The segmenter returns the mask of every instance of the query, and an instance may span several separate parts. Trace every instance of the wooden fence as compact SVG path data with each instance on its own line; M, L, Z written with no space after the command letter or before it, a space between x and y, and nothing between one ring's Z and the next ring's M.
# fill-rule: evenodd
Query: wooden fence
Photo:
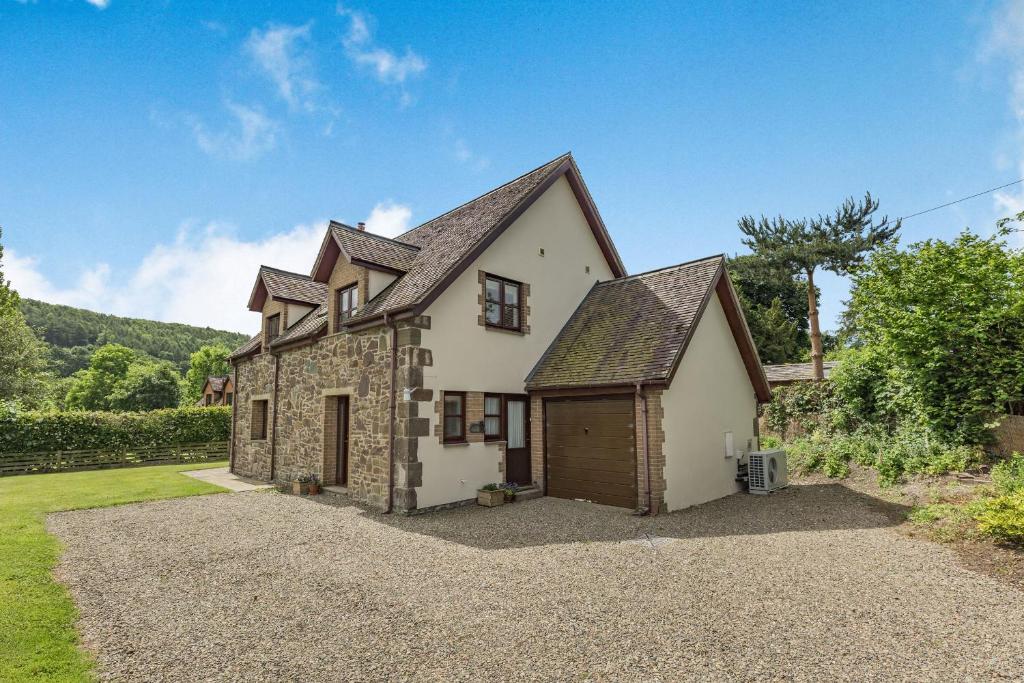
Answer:
M109 468L129 467L143 465L195 463L228 459L228 441L193 443L118 449L71 450L42 452L0 453L0 476Z

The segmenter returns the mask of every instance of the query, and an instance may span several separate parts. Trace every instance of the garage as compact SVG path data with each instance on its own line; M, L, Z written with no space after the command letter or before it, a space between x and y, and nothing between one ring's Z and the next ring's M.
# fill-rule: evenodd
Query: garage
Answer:
M632 395L625 397L589 397L585 399L546 399L545 404L545 423L547 494L555 497L586 500L597 503L629 508L637 507L637 489L633 399Z

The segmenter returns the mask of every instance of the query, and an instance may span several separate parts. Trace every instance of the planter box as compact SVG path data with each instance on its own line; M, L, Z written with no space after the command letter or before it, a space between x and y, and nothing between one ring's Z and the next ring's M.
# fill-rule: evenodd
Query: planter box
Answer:
M306 495L308 492L308 483L302 483L295 481L297 482L292 482L292 493L295 495Z
M490 507L498 506L504 504L505 500L504 490L489 491L481 490L478 493L477 501L479 505Z

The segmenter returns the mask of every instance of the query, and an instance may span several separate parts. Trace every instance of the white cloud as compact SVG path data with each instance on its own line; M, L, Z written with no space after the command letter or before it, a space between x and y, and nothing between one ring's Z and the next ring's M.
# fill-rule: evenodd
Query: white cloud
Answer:
M234 118L232 128L218 132L211 132L199 118L192 114L186 117L198 145L206 153L214 156L243 161L255 159L274 148L277 141L278 124L263 113L260 109L226 101L225 106Z
M1008 0L998 7L993 14L988 32L982 40L978 54L979 62L988 65L995 61L1006 64L1009 90L1008 103L1018 124L1010 142L1015 147L1010 155L1002 151L998 155L1003 161L1010 160L1024 178L1024 0ZM997 192L994 196L995 208L1000 217L1024 211L1024 191Z
M104 9L109 6L109 0L85 0L89 4L100 9Z
M389 201L377 203L372 210L365 222L367 231L387 237L395 237L409 230L412 213L411 209L407 206Z
M308 49L312 22L300 26L270 25L264 30L252 29L245 45L245 49L257 66L275 85L280 96L293 109L316 110L314 95L322 86L314 76L312 62Z
M4 269L14 288L23 296L121 315L255 333L259 327L258 316L245 308L259 265L264 264L308 274L326 231L326 223L298 225L289 230L256 240L239 239L231 225L211 223L200 230L185 225L172 243L156 245L143 259L134 271L121 276L104 264L85 269L72 287L62 288L54 285L42 271L43 262L6 250L4 257Z
M339 15L347 17L350 22L349 29L342 42L348 57L356 64L367 69L382 83L402 85L409 78L420 74L425 71L428 65L426 60L407 46L402 56L389 49L375 45L370 24L372 18L365 14L348 9L339 3L337 10ZM403 105L411 104L411 98L403 94Z

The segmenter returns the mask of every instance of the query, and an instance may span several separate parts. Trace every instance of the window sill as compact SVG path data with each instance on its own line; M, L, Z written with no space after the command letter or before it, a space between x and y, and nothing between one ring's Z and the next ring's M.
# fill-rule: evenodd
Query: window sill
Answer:
M441 444L446 447L462 447L469 446L471 442L465 441L446 441Z
M520 336L525 336L526 332L521 329L517 330L488 324L485 324L484 326L486 330Z

